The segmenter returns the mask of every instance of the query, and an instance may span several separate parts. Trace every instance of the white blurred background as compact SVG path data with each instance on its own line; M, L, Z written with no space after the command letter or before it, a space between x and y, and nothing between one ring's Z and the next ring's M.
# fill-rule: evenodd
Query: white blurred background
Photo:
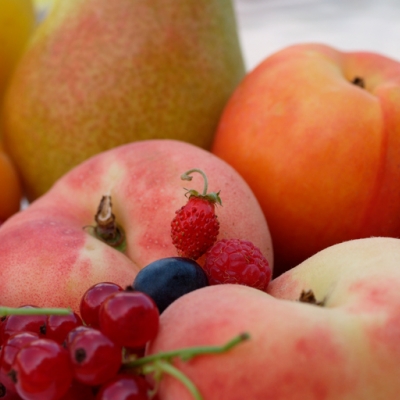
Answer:
M400 0L234 0L237 14L240 36L245 59L248 70L252 69L267 56L291 44L309 42L319 42L333 46L340 50L364 50L378 52L384 55L400 60Z

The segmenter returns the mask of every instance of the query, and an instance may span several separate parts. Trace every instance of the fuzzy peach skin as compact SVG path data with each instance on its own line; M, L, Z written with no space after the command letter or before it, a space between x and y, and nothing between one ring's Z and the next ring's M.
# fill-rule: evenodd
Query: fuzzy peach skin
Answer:
M191 182L181 180L180 175L190 168L200 168L208 175L209 191L221 191L222 205L215 208L220 222L219 238L236 237L249 240L259 247L272 266L273 258L271 239L266 221L255 197L245 182L234 169L214 155L193 145L173 140L149 140L121 146L93 157L75 168L57 182L49 192L7 221L0 229L0 305L16 306L27 303L41 306L68 306L77 311L80 299L86 289L97 282L111 281L124 286L131 284L138 271L152 261L164 257L178 255L170 237L170 224L177 210L187 202L184 188L193 188L201 192L203 188L203 180L200 174L194 174ZM90 229L84 226L94 225L94 219L101 197L108 194L112 195L113 209L117 221L125 230L127 242L126 254L122 253L92 236Z
M275 277L326 247L348 240L373 236L400 237L400 122L400 62L377 54L365 52L343 52L328 46L319 44L302 44L288 47L270 56L246 76L230 99L223 113L216 133L212 151L233 166L246 180L257 197L268 221L274 243L275 259ZM364 88L352 82L356 77L364 80Z
M160 333L149 349L148 354L190 346L223 344L241 332L247 332L252 336L248 342L242 343L225 354L200 356L186 363L176 362L177 366L192 379L206 400L394 400L399 398L400 382L398 375L400 368L400 240L391 238L370 238L350 241L327 248L271 282L268 294L248 287L236 285L219 285L198 290L182 297L172 304L162 313ZM185 387L176 379L165 375L160 386L160 400L193 400ZM296 301L302 290L313 290L317 300L326 302L323 307Z

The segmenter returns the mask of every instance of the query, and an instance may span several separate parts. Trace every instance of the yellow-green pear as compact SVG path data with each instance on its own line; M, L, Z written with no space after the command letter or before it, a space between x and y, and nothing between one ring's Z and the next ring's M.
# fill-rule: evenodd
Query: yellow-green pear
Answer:
M222 109L245 72L232 0L59 0L53 6L50 13L36 31L12 79L2 112L2 130L5 146L19 169L28 198L32 200L46 192L56 180L73 167L89 157L110 148L133 141L156 138L170 138L188 142L209 150Z
M32 0L0 0L0 103L11 75L27 43L35 28L35 12Z

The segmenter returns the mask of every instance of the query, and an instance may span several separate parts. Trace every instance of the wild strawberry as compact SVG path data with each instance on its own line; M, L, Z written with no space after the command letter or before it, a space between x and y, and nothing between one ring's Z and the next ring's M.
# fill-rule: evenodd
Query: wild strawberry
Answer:
M193 178L189 175L196 171L203 176L204 182L203 194L201 194L195 190L187 190L186 195L189 198L187 204L177 211L175 216L171 224L171 233L172 241L178 252L178 256L190 258L196 260L202 256L216 241L219 231L219 222L215 213L215 203L222 204L219 193L207 193L208 185L207 178L203 171L196 169L191 169L182 175L181 179L190 181Z
M228 283L235 283L250 286L265 291L271 279L272 271L267 259L263 256L261 252L254 244L249 241L238 239L221 239L206 253L205 260L204 269L208 277L210 285Z

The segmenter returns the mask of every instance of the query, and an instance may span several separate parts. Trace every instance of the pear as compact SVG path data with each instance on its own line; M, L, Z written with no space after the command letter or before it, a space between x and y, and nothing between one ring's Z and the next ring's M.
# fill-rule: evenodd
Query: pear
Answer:
M222 111L230 95L244 76L245 70L237 29L235 11L231 0L58 0L53 6L49 14L36 31L11 81L2 112L1 128L5 146L19 169L28 200L33 200L45 193L62 175L86 159L100 152L132 141L167 138L188 142L205 149L210 149L216 127Z
M0 103L11 75L27 43L35 28L36 23L35 18L35 12L32 0L0 0Z

